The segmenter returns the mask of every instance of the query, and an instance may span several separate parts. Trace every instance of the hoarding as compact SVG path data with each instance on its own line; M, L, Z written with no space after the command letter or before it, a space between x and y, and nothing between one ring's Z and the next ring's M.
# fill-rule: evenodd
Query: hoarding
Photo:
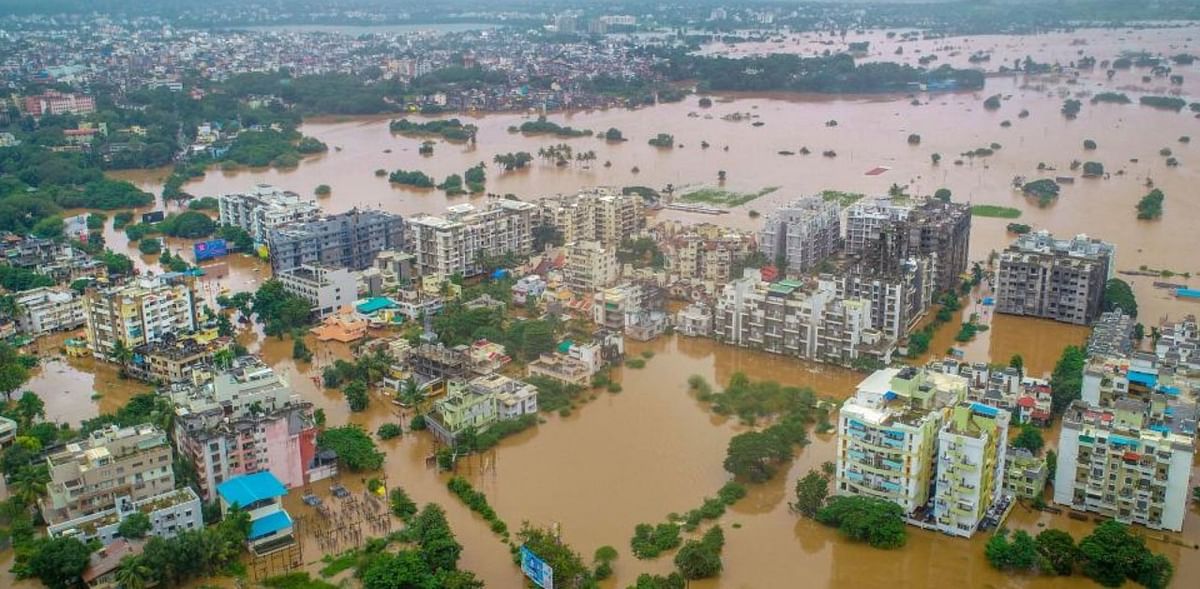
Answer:
M553 589L553 571L550 565L549 565L526 547L523 545L520 549L522 571L530 580L543 589Z
M195 261L198 262L224 256L228 254L226 243L224 239L214 239L194 244L194 251Z

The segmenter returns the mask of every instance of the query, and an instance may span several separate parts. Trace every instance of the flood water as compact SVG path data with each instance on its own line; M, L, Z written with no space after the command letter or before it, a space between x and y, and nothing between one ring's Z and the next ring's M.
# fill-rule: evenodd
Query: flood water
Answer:
M331 213L368 205L404 214L437 213L468 198L391 186L373 170L419 169L439 179L501 154L564 142L599 155L591 167L534 162L527 170L502 173L489 164L488 191L531 199L594 185L715 186L718 169L728 171L727 189L749 192L776 185L779 190L718 217L663 211L659 216L755 228L749 210L764 212L792 198L828 188L882 195L895 182L923 195L948 186L957 200L1017 207L1024 213L1017 221L1065 235L1086 233L1117 243L1117 268L1148 267L1195 273L1200 236L1190 225L1200 214L1195 188L1200 177L1199 148L1176 140L1200 129L1193 116L1133 105L1084 105L1078 120L1068 121L1058 112L1064 96L1113 89L1137 94L1179 92L1200 101L1200 69L1186 65L1182 87L1169 87L1163 78L1143 85L1144 70L1120 71L1109 81L1100 69L1072 84L1050 77L995 77L983 92L903 96L721 96L706 110L695 99L642 109L552 115L550 119L579 128L621 130L629 141L612 145L595 138L526 137L506 131L526 117L512 114L480 116L477 145L437 143L434 157L418 156L419 139L389 134L386 118L327 119L307 122L301 130L331 145L329 153L307 159L295 170L214 171L185 189L201 197L236 191L261 181L309 195L318 184L332 185L333 194L320 202ZM593 549L609 543L622 553L608 587L626 587L640 573L670 571L670 554L655 561L635 561L628 548L634 526L696 507L728 479L721 465L728 440L741 426L713 415L687 392L686 377L698 373L719 387L735 372L813 388L823 396L845 398L863 376L691 338L668 337L649 344L629 344L630 352L655 351L644 370L619 370L623 393L602 393L567 417L549 416L540 427L503 441L493 452L461 462L458 472L472 480L514 531L522 520L561 527L564 539L590 560ZM722 576L694 587L882 586L900 579L910 586L940 586L950 579L967 586L1083 587L1085 578L1006 576L991 569L983 556L984 535L967 541L911 529L908 547L886 553L840 540L835 532L788 513L794 480L833 457L833 436L815 436L787 472L757 487L720 520L727 536ZM445 491L445 478L425 465L433 447L428 435L408 435L385 443L387 483L404 486L417 501L442 503L464 550L462 564L494 587L516 587L520 581L507 549L482 521ZM1147 49L1172 54L1188 50L1200 28L1163 31L1090 31L1032 37L985 37L904 44L906 58L942 47L942 63L954 63L988 44L996 53L988 69L1029 53L1037 61L1064 61L1080 51L1108 60L1124 49ZM1086 329L1000 315L972 343L955 344L951 325L941 330L930 348L937 354L957 345L969 360L1004 362L1019 352L1031 374L1049 373L1063 345L1082 342ZM73 421L112 409L134 391L107 368L88 361L60 359L45 363L28 387L44 396L51 419ZM312 380L323 365L352 353L346 345L317 345L314 365L294 363L289 342L252 335L249 344L287 377L297 392L326 411L330 424L357 423L372 431L384 422L408 419L377 393L369 412L350 414L340 393L321 389ZM1112 176L1066 184L1058 201L1042 209L1010 188L1012 178L1066 175L1072 159L1102 161ZM252 289L270 273L265 263L235 255L224 277L212 276L205 292ZM1139 277L1133 281L1145 323L1195 311ZM971 258L981 260L1008 244L1007 219L974 219ZM1091 525L1018 508L1008 525L1036 532L1042 524L1065 528L1081 538ZM1176 565L1176 587L1200 574L1200 552L1152 540ZM1133 209L1149 178L1167 194L1163 219L1137 222ZM114 174L157 192L168 171L154 170ZM960 153L995 142L1003 145L993 156L953 163ZM1189 544L1200 543L1200 517L1193 506L1181 537ZM664 152L646 144L659 132L673 133L679 146ZM982 100L997 92L1007 97L998 111L984 111ZM1168 169L1158 151L1169 146L1182 166ZM871 58L893 55L880 33ZM118 251L126 242L109 225L105 238ZM346 473L340 479L354 490L362 487L361 475ZM755 117L738 123L720 120L735 111ZM304 559L315 562L321 552L309 542ZM145 269L154 264L134 251L130 255ZM1093 153L1081 148L1088 137L1100 145ZM777 155L807 146L812 155ZM879 176L864 175L877 165L891 168ZM909 133L921 134L920 146L906 143ZM1059 170L1038 174L1039 161ZM929 162L934 152L944 156L939 166ZM171 248L187 248L189 243L171 240ZM982 311L969 304L962 316Z

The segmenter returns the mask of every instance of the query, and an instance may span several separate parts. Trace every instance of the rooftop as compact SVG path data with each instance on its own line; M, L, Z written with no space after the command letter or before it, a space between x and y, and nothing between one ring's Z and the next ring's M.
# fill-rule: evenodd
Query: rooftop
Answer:
M262 500L286 495L287 491L281 482L270 472L265 471L257 473L235 477L217 486L218 493L224 501L230 504L249 505Z

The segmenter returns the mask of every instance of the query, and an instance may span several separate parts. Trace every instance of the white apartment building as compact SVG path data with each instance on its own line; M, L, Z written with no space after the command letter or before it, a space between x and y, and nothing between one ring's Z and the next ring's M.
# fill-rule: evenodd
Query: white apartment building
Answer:
M758 239L759 248L772 263L783 263L779 271L796 274L809 272L837 251L840 243L841 212L835 201L825 201L821 196L800 198L780 207L768 215Z
M85 324L87 319L84 314L82 298L72 290L49 287L41 287L16 293L14 298L16 306L23 312L17 314L17 322L20 330L24 333L35 336L50 332L73 329Z
M267 241L269 230L288 223L314 221L321 215L321 207L313 200L305 200L297 193L283 190L266 184L259 184L244 193L223 194L218 197L219 211L219 222L240 227L246 230L256 242L262 243Z
M322 318L336 312L343 307L350 305L357 299L357 276L347 268L334 268L318 264L312 265L304 264L295 268L283 271L275 276L282 284L285 291L304 298L309 302L313 313Z
M551 226L558 230L566 244L575 241L597 241L606 247L615 249L623 241L631 238L645 227L644 207L642 197L636 194L624 194L618 189L607 187L596 187L571 195L558 195L545 198L538 202L541 224Z
M571 291L579 295L586 295L611 286L616 283L619 275L619 267L615 250L605 247L600 241L575 241L566 245L566 265L564 269L565 284Z
M872 359L888 364L895 348L896 340L872 326L872 303L866 299L849 299L838 296L834 282L827 280L808 282L786 280L770 283L763 281L757 270L748 269L743 277L726 285L716 304L713 326L714 337L726 343L821 362L850 365L857 361Z
M111 359L119 342L127 351L147 343L158 341L165 334L181 334L197 329L197 302L192 279L170 280L160 277L134 279L124 285L88 290L83 297L83 309L86 322L86 334L89 349L97 359Z
M520 256L528 256L532 251L532 234L536 205L523 202L499 198L481 209L469 204L456 205L448 208L445 217L429 216L417 217L409 221L417 267L422 276L436 275L447 278L456 274L466 277L478 275L483 271L482 261L488 256L500 256L511 253Z

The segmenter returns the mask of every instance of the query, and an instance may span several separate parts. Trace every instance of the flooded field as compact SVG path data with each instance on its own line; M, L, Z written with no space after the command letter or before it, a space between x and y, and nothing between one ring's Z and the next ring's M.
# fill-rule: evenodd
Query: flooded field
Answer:
M408 215L439 212L468 198L392 186L374 170L421 170L439 179L481 162L489 163L488 191L531 199L599 184L687 188L717 185L717 171L727 171L726 189L747 193L778 185L779 190L718 217L663 211L659 216L756 228L749 211L765 212L792 198L829 188L883 195L894 182L919 195L947 186L956 200L1016 207L1024 212L1017 221L1065 235L1085 233L1117 243L1117 268L1200 272L1195 256L1200 238L1191 225L1199 216L1200 147L1178 139L1200 128L1190 112L1163 111L1136 105L1137 95L1177 93L1200 101L1200 67L1185 66L1183 85L1169 87L1164 78L1141 82L1149 70L1121 70L1109 81L1100 68L1074 82L1048 76L991 77L984 92L844 97L787 95L719 96L711 108L699 108L696 98L634 111L616 110L553 115L550 119L582 129L619 128L629 141L611 144L595 138L526 137L506 131L527 117L513 114L479 116L476 145L437 142L433 157L418 155L419 139L390 134L385 118L311 120L301 129L332 147L293 170L213 171L184 189L200 197L238 191L261 181L309 195L318 184L330 184L333 194L319 202L330 213L368 205ZM741 426L713 415L687 392L686 377L697 373L720 387L734 372L813 388L821 395L840 399L850 394L862 375L694 339L670 337L645 345L630 344L630 352L655 351L644 370L618 370L623 393L602 393L566 418L547 416L546 423L458 466L514 530L522 520L561 527L565 539L588 558L596 547L610 543L622 554L609 587L626 587L641 572L667 572L671 556L639 562L628 553L633 526L696 507L728 479L722 465L727 442ZM787 509L795 479L833 457L833 436L815 436L787 472L757 487L720 520L727 536L722 577L693 587L754 588L805 586L876 587L902 580L909 586L940 586L948 578L970 587L1084 587L1092 583L1082 578L1008 576L990 569L983 554L984 535L968 542L914 529L906 548L889 553L842 541L834 531L797 517ZM1037 61L1067 61L1079 52L1110 60L1123 50L1187 51L1200 28L1159 31L1088 31L1031 37L982 37L899 43L873 33L870 59L884 59L902 45L904 60L936 50L942 63L964 64L970 53L991 48L990 70L1027 54ZM434 448L427 434L407 435L385 443L387 483L403 485L418 502L441 502L464 549L462 563L493 587L519 587L519 575L506 548L481 520L445 491L445 478L427 465ZM49 419L73 422L116 407L141 389L94 361L58 358L44 363L27 387L44 397ZM972 343L956 344L948 325L930 346L936 355L957 344L968 360L1004 362L1018 352L1033 375L1051 371L1062 346L1083 341L1086 329L999 315ZM314 345L315 363L299 365L291 359L291 342L252 334L246 342L289 380L299 394L325 410L330 424L357 423L372 431L387 421L407 423L408 417L377 393L368 412L351 414L340 392L321 389L313 379L325 364L352 354L347 346ZM1012 179L1071 175L1071 160L1101 160L1111 175L1064 185L1059 201L1042 208L1011 189ZM596 162L562 167L538 160L525 170L503 173L490 163L496 154L536 150L558 142L598 153ZM234 255L207 276L206 298L223 289L251 290L269 275L269 266L248 257ZM1133 282L1145 322L1196 311L1152 286L1153 278L1137 277ZM1008 219L975 218L971 257L980 261L1009 242ZM1009 526L1035 531L1048 524L1083 536L1091 525L1018 508ZM1200 575L1200 552L1152 540L1176 565L1176 587ZM1151 180L1167 194L1164 218L1137 222L1133 208ZM1103 90L1130 92L1135 105L1091 105L1085 95ZM168 170L115 173L157 193ZM1200 517L1193 506L1181 537L1187 544L1200 544ZM1080 94L1085 106L1076 120L1060 115L1063 98ZM675 135L676 149L658 150L646 142L659 132ZM959 154L995 143L1002 145L992 156L969 158ZM111 248L125 250L126 239L108 225L105 236ZM1005 96L1000 110L986 111L981 102L993 93ZM363 486L362 474L344 473L340 481L356 491ZM1169 147L1182 165L1170 169L1158 151ZM304 547L307 562L322 556L312 543ZM155 264L127 249L143 270ZM172 250L190 250L190 242L170 240ZM737 123L721 119L735 112L749 115ZM722 51L753 53L746 43ZM1099 149L1084 151L1083 140L1095 139ZM864 173L879 165L890 169L879 176ZM917 146L905 140L913 132L922 135ZM968 305L963 316L984 310ZM295 512L306 511L293 495Z

